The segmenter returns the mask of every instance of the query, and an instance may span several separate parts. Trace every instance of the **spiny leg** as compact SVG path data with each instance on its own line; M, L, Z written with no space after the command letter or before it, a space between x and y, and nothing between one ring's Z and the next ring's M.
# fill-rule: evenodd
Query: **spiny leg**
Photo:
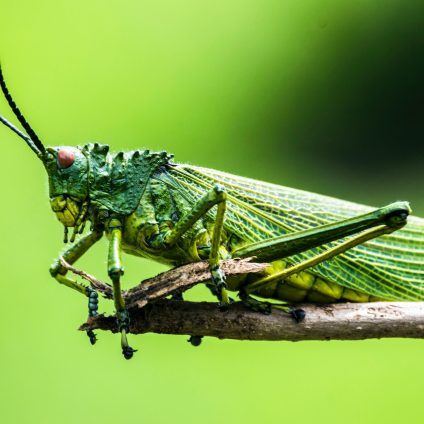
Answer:
M383 235L388 234L398 229L384 225L363 232L338 245L338 246L328 249L321 253L295 265L260 279L247 285L244 289L247 293L254 293L259 288L272 284L276 281L281 280L317 265L322 262L328 260L345 252L350 249L367 241Z
M340 240L346 237L358 234L369 229L383 226L394 231L400 228L406 224L406 219L410 212L409 206L407 202L397 202L381 208L380 208L366 214L305 230L286 234L246 245L232 251L232 256L241 258L252 257L261 262L269 262L291 256L325 244L334 241Z
M129 333L130 317L123 298L121 290L120 279L124 272L121 260L121 248L122 226L121 222L117 219L113 219L108 223L108 228L110 232L110 239L108 259L108 274L112 281L113 289L113 296L117 319L118 327L121 334L121 342L122 352L125 358L126 359L130 359L136 351L128 344L127 335Z
M191 211L182 216L173 229L157 234L149 243L152 248L162 249L173 246L180 240L184 233L194 225L196 221L205 216L212 207L218 205L214 228L210 257L209 259L213 283L216 287L221 307L226 307L230 302L226 289L225 277L219 265L219 249L223 226L225 211L226 194L223 186L218 184L203 197L192 207Z
M220 266L219 250L225 214L226 204L226 195L224 187L221 185L216 185L215 191L220 200L217 206L217 211L212 239L211 251L209 259L212 277L212 281L217 291L220 304L220 308L224 310L228 308L230 301L226 287L227 287L226 283L225 276Z
M244 287L241 293L242 300L249 308L266 310L267 306L258 306L259 301L249 296L250 293L254 294L257 289L270 285L279 280L283 280L291 275L302 271L340 254L355 246L373 238L396 231L406 224L406 220L410 210L407 202L397 202L369 213L345 220L315 228L288 234L248 245L236 250L233 254L241 257L252 256L269 261L279 259L352 235L353 237L337 246L296 265L253 282ZM289 311L297 321L304 319L304 311L300 309L288 309L285 305L281 305L277 308Z
M61 264L59 259L57 259L50 268L50 273L58 282L79 292L88 297L88 315L89 317L97 315L98 299L98 295L96 291L79 283L78 282L67 277L67 271ZM97 228L68 248L62 255L63 259L70 264L74 264L82 255L102 237L103 233L103 228ZM91 344L95 344L96 340L96 335L92 330L88 330L87 333Z
M203 197L192 207L191 211L182 216L176 224L173 229L157 234L149 243L151 247L161 249L173 246L179 241L186 231L190 229L199 219L206 215L211 208L218 204L218 209L216 215L210 256L209 258L212 280L212 284L207 285L211 290L214 295L216 295L220 303L220 308L225 309L231 300L228 296L226 288L225 276L220 267L219 262L219 249L223 226L225 211L226 192L223 186L218 184ZM203 336L195 335L191 335L188 340L193 346L200 346Z
M243 288L243 301L249 308L249 302L246 303L246 299L250 301L251 299L259 303L249 295L250 293L254 294L260 287L262 289L267 286L273 284L277 281L281 281L290 276L298 273L314 266L324 261L332 258L343 253L352 248L369 240L394 231L398 228L396 228L384 225L365 231L357 235L333 248L331 248L307 260L278 272L272 274L249 284ZM303 310L299 308L295 308L283 305L272 305L272 306L290 313L297 322L304 320L305 314Z

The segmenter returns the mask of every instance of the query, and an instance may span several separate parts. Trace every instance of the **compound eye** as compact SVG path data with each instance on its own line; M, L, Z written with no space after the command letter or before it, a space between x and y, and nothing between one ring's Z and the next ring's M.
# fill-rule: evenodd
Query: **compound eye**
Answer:
M67 149L60 149L58 152L58 162L60 167L63 168L67 168L71 166L74 162L75 160L75 156L73 152Z

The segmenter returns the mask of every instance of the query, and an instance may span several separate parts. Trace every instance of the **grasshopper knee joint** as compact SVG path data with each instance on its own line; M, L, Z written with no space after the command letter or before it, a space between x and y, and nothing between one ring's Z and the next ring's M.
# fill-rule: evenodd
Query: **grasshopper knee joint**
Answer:
M108 269L108 273L109 277L113 280L119 279L124 273L124 271L123 267L112 267Z
M50 266L49 270L50 274L53 278L56 278L58 274L60 274L64 275L66 272L66 271L61 264L59 260L57 260Z
M214 188L214 191L216 195L218 200L226 200L226 193L225 188L224 186L220 184L216 184Z

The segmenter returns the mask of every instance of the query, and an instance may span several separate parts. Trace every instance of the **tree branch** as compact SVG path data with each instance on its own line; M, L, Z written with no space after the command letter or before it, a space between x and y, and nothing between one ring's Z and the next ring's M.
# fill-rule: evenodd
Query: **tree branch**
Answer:
M301 323L297 323L286 313L274 309L271 315L265 315L248 310L239 302L232 304L227 312L219 311L216 303L159 300L153 304L149 304L145 308L132 311L131 318L131 333L144 333L149 332L171 334L202 335L223 338L245 340L287 340L291 341L310 340L356 340L372 338L400 337L407 338L424 338L424 304L416 302L382 302L355 304L351 303L342 303L323 306L309 305L299 305L306 313L306 317ZM115 318L99 315L81 326L80 330L97 329L117 331Z
M124 297L129 308L131 319L131 332L136 334L150 332L171 334L199 335L242 340L288 340L292 341L309 340L353 340L389 337L424 338L424 302L384 302L362 303L342 303L318 306L309 304L296 305L305 311L307 317L300 323L296 323L290 315L275 308L269 316L251 311L239 302L232 304L226 312L218 311L217 303L180 301L164 299L167 295L180 293L197 284L209 281L210 273L207 261L203 261L176 268L144 281L137 286L124 292ZM263 271L268 265L254 263L249 260L229 260L222 262L223 270L227 276ZM99 329L117 332L116 318L112 316L97 315L81 326L79 330ZM88 280L92 286L106 297L111 298L111 287L86 273L74 268L62 260L62 266Z
M175 268L143 281L136 286L128 290L122 292L126 305L128 309L142 308L149 303L170 295L178 294L200 283L205 283L210 281L211 275L208 261L201 261ZM250 258L244 259L231 259L220 262L221 268L227 277L241 275L251 273L259 273L265 270L270 264L264 263L252 263ZM101 293L105 298L112 298L112 287L92 276L84 271L79 270L69 264L61 256L60 261L63 267L86 280L90 283L91 287Z

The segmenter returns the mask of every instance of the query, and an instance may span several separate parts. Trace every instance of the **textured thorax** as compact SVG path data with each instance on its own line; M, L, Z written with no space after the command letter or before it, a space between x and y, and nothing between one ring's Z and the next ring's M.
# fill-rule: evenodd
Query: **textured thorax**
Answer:
M160 234L173 229L176 223L182 215L191 209L192 204L160 179L152 178L148 183L145 190L135 211L124 218L123 249L128 253L139 256L150 258L166 264L177 265L206 259L209 252L210 236L207 226L207 220L200 220L189 230L183 236L175 245L161 249L151 248L150 241Z
M138 150L127 152L119 152L115 154L109 154L109 146L97 144L89 144L82 147L82 152L87 156L89 163L89 177L90 197L92 201L99 209L103 208L120 215L125 216L130 214L135 211L150 179L152 174L161 166L166 166L169 162L172 156L165 152L151 152L148 150Z

